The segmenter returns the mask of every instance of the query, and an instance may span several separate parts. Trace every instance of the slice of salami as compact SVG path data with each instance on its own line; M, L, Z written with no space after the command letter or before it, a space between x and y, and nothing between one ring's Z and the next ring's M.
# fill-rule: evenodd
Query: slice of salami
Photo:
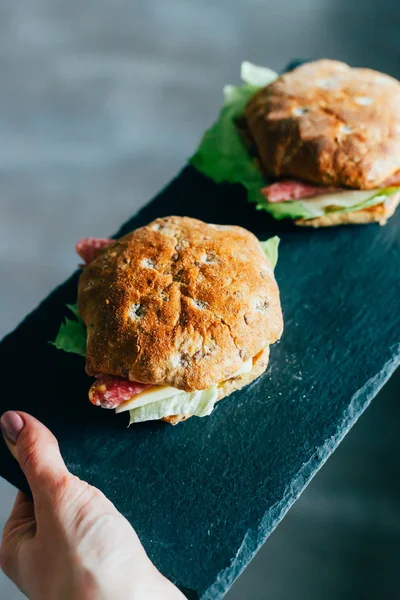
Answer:
M98 238L88 237L90 238L85 238L77 242L75 246L75 249L78 255L84 260L86 264L89 264L98 257L102 249L114 243L115 240L108 238Z
M106 375L100 375L95 383L91 387L89 391L89 399L94 405L109 409L115 408L123 402L128 400L146 389L150 387L150 385L133 382L117 377Z
M261 193L267 198L268 202L273 203L310 198L322 194L332 193L340 191L345 191L345 188L330 186L326 186L310 184L299 180L283 180L262 188ZM400 186L400 170L383 182L380 187Z
M320 194L331 193L339 191L343 188L310 184L305 182L294 180L283 180L262 188L261 193L267 198L268 202L273 203L314 197Z

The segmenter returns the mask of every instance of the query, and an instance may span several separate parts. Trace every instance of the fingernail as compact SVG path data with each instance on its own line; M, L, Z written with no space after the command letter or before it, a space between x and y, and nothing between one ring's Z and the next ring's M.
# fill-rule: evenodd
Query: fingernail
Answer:
M8 411L1 416L0 423L0 428L3 435L8 441L14 444L17 442L18 437L24 426L24 421L17 412L13 411Z

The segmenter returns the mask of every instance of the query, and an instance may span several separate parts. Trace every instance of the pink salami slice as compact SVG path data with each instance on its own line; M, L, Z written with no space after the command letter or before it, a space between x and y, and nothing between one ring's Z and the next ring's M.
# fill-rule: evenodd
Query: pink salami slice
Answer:
M309 198L319 195L319 194L332 193L340 190L341 188L330 186L325 186L317 185L295 180L283 180L265 187L260 192L267 198L268 202L273 203Z
M95 383L91 387L89 391L89 399L94 405L109 409L115 408L125 401L140 393L144 390L150 387L150 385L133 382L117 377L106 375L100 375Z
M86 264L89 264L98 257L102 249L114 243L115 240L108 238L98 238L88 237L90 238L85 238L77 242L75 246L75 249L78 255L84 260Z
M343 191L345 188L330 186L325 186L312 184L298 180L283 180L262 188L261 193L267 198L268 202L273 203L295 200L310 198L322 194L333 193L339 191ZM400 186L400 170L382 183L380 187Z

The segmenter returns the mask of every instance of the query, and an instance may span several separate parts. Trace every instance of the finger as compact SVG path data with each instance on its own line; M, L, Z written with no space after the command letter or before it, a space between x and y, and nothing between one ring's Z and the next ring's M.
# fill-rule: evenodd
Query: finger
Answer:
M35 516L34 510L34 506L32 500L22 492L18 490L15 500L9 519L14 518L12 519L23 521L34 520Z
M4 526L0 551L0 565L4 572L12 579L17 582L18 576L18 555L23 543L30 540L34 537L36 530L36 524L33 504L31 500L21 492L18 492L10 515Z
M52 500L55 492L59 490L61 485L69 475L68 471L62 458L56 438L43 424L29 414L21 412L10 411L3 414L0 421L1 429L11 451L18 461L28 481L35 503L39 498Z
M22 536L25 532L24 528L29 525L30 533L32 532L32 525L34 535L35 518L34 507L33 503L26 495L19 491L18 491L11 513L5 524L3 531L3 542L8 536L17 534Z

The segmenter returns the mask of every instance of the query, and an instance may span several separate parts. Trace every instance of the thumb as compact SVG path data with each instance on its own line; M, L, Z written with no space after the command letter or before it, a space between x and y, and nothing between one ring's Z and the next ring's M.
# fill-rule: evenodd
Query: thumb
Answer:
M11 452L18 462L28 481L34 500L52 499L55 492L60 489L60 485L69 474L61 455L57 441L53 434L40 422L29 414L22 412L8 411L2 415L0 422L1 430Z

